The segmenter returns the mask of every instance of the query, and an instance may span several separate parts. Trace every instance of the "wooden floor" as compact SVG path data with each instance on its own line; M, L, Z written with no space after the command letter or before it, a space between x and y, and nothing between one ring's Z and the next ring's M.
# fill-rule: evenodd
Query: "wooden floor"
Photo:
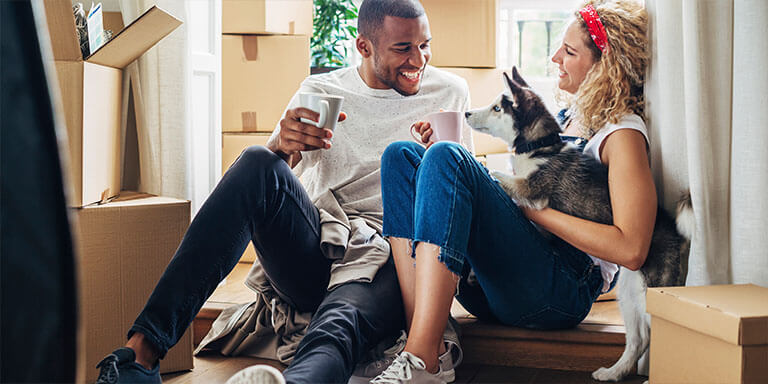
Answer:
M615 297L610 294L599 299L594 305L591 312L577 329L562 331L533 331L480 322L465 311L458 303L454 303L452 314L461 324L462 335L461 340L465 355L464 363L457 369L457 383L597 383L590 378L590 372L601 366L608 366L617 360L624 348L624 327ZM282 365L277 362L246 357L223 357L213 352L195 357L195 369L189 372L163 375L163 382L172 384L217 383L222 382L241 369L254 364L267 364L283 369ZM229 305L253 301L253 293L242 284L252 264L240 263L230 275L213 294L193 323L195 344L199 343L221 310ZM626 383L641 383L646 379L639 376L631 376Z
M591 379L589 372L540 369L533 368L462 364L456 371L456 379L455 384L496 383L543 383L551 384L564 383L601 383ZM162 375L163 384L205 384L224 383L228 378L241 369L257 364L269 364L281 370L285 367L275 361L244 357L226 357L210 353L207 355L195 357L195 367L192 371L186 372ZM647 378L636 376L631 376L621 383L634 384L643 383Z

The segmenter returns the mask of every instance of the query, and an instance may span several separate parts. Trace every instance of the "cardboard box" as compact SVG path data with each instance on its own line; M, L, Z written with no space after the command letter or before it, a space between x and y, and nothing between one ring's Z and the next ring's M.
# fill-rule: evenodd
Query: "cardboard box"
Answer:
M102 201L117 194L120 190L122 153L120 133L120 121L122 102L122 69L141 55L182 23L156 6L151 8L87 58L83 60L79 46L70 2L58 0L45 0L45 7L67 127L70 160L71 204L79 206Z
M104 30L112 30L115 34L122 30L124 26L122 19L122 15L121 12L103 12L103 24Z
M74 209L79 268L81 328L85 335L85 346L80 350L81 358L85 360L86 382L94 382L99 372L94 367L104 356L125 343L127 332L142 309L159 279L175 252L190 222L190 201L139 194L127 194L110 203ZM160 363L161 373L187 370L193 368L192 353L192 332L188 330Z
M432 57L430 63L435 66L462 67L495 68L497 64L496 47L498 0L422 0L430 25L430 29L433 39L431 43Z
M692 287L652 288L647 291L647 311L651 316L650 383L768 383L768 288L748 284Z
M222 174L226 172L239 156L244 149L250 146L257 145L265 146L271 134L224 133L222 137Z
M223 35L222 41L222 127L224 132L272 132L278 123L284 110L304 79L309 76L310 66L309 36Z
M222 174L226 172L229 167L233 164L243 150L249 146L258 145L265 146L270 136L269 134L240 134L224 133L222 139ZM256 259L256 254L252 243L249 244L239 262L254 262Z
M314 6L312 0L222 0L222 34L274 34L313 35L313 16Z

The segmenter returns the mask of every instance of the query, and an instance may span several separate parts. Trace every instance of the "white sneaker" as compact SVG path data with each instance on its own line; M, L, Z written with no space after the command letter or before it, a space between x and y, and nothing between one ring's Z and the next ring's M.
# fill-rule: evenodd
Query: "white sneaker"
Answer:
M401 334L392 346L382 351L378 347L371 351L368 360L358 364L351 377L348 384L365 384L369 383L371 379L382 373L397 357L404 349L407 341L407 335L405 331L401 329Z
M446 353L439 356L441 367L445 370L457 368L463 359L463 352L459 340L459 325L453 317L449 316L447 325L443 334L443 338L446 348Z
M447 351L438 357L440 369L444 374L443 379L448 383L452 383L455 379L455 372L454 368L458 366L459 361L454 361L452 352L453 350L450 343L446 342Z
M404 352L400 353L390 366L370 382L372 384L447 384L446 372L443 371L442 367L438 366L439 370L437 373L433 374L427 371L425 363L418 357L408 352Z
M377 352L378 358L359 363L347 384L368 384L371 379L381 374L397 357L404 349L407 341L407 335L403 329L400 336L392 346L381 352ZM449 384L455 380L455 369L464 357L461 348L458 343L458 338L452 324L449 324L444 335L444 341L447 351L438 357L441 369L445 374L445 379Z
M268 365L255 365L243 369L239 371L227 380L225 384L287 384L281 372L277 369Z

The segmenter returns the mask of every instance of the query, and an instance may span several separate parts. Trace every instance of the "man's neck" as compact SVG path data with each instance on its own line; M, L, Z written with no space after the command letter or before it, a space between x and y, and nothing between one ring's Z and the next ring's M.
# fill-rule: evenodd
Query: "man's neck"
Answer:
M368 87L374 89L392 89L388 86L379 81L375 74L373 69L372 64L367 61L363 61L357 69L359 74L361 78Z

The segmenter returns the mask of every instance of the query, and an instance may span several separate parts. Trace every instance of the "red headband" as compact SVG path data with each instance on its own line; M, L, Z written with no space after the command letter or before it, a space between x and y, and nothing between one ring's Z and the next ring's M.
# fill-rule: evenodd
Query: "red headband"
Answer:
M607 47L607 35L603 24L599 16L593 6L590 4L579 10L579 12L587 26L589 32L592 39L601 52L604 52Z

